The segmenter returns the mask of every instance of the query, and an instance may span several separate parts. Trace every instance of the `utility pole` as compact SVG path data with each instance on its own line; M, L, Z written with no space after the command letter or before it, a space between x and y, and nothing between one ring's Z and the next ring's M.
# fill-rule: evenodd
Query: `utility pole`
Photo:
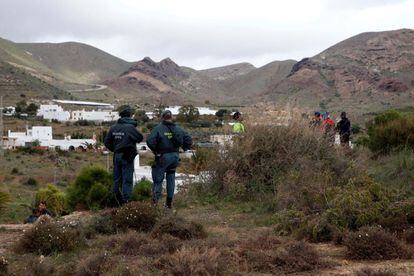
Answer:
M0 157L2 157L4 156L3 139L3 96L0 96Z

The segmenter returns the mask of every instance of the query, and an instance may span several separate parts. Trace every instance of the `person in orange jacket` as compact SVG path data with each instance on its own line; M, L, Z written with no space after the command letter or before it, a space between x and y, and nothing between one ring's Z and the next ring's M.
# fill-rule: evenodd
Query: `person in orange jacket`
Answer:
M325 112L323 115L323 119L322 126L324 133L325 137L330 144L333 145L334 145L335 141L335 123L330 117L330 116L329 112Z

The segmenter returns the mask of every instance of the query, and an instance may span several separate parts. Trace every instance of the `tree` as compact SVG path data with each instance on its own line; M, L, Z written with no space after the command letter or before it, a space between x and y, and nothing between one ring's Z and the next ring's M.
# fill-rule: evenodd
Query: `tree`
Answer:
M31 116L35 116L37 113L37 109L38 111L39 106L33 103L30 103L26 108L26 113Z
M216 113L215 115L220 119L223 119L225 115L229 114L229 111L225 109L219 109Z
M23 101L19 101L16 105L15 112L18 113L24 113L26 112L27 104L25 100L21 100Z
M181 107L180 107L178 116L177 117L177 118L179 121L190 122L196 121L199 117L200 116L199 111L197 108L191 105L186 105Z
M149 121L149 119L144 110L139 110L135 112L135 119L140 123L145 123Z

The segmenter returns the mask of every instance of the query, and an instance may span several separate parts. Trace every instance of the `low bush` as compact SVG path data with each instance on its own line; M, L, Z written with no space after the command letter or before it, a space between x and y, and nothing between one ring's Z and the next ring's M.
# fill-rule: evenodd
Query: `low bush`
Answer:
M373 226L374 227L363 227L358 231L349 233L345 238L343 243L347 248L347 256L351 259L383 260L399 258L407 258L411 256L410 251L393 235L381 228Z
M39 257L41 258L31 258L28 262L24 272L24 275L31 276L43 276L54 275L56 272L55 266L53 264L49 259L50 258Z
M183 247L175 253L171 255L167 256L162 256L156 264L157 267L161 269L166 271L170 275L222 275L228 273L226 265L219 265L220 261L220 252L217 248L213 248L209 249L208 248L188 247Z
M62 223L58 223L45 216L43 216L37 220L37 221L33 226L24 232L24 233L15 245L15 251L18 253L33 253L47 255L54 253L54 252L69 251L83 244L84 240L81 231L76 227Z
M111 192L112 182L111 175L105 170L99 167L92 166L83 169L72 184L69 185L66 194L67 204L69 209L72 210L79 208L86 208L91 209L102 208L110 205L113 198Z
M183 243L180 239L173 237L169 235L164 235L156 239L154 239L147 235L142 233L131 232L121 235L117 237L113 240L109 242L109 247L114 247L111 245L115 245L115 253L128 256L142 256L155 258L165 254L171 254L175 252L180 249Z
M305 242L301 241L302 242L296 242L286 245L276 256L274 265L278 268L285 273L291 273L309 271L330 266L330 264L322 260L319 255L315 248L309 244Z
M106 252L101 252L103 253L98 253L92 254L87 257L79 262L76 269L75 275L84 276L98 275L102 275L111 268L112 264L111 260L108 253Z
M414 228L412 228L408 229L408 230L404 232L404 240L408 243L406 244L410 244L413 245L414 243Z
M414 137L412 134L414 131L414 115L408 113L404 114L397 111L391 110L379 115L367 124L368 132L367 146L374 152L381 153L387 153L394 149L410 148L414 150Z
M156 223L158 218L158 214L156 209L150 203L140 202L131 202L124 205L117 210L113 216L113 220L117 227L125 230L129 228L134 229L138 231L149 231L153 228Z
M142 179L135 185L132 192L131 199L134 201L143 201L147 200L151 198L152 188L152 182L146 179Z
M38 181L36 179L32 178L28 178L27 180L23 182L24 185L31 186L36 186L38 185Z
M165 234L168 234L174 237L184 240L203 238L205 238L207 235L202 225L198 223L190 221L190 222L180 217L174 216L168 216L157 222L157 223L152 231L151 235L154 237L159 237Z
M62 214L64 210L65 206L65 197L64 193L59 190L55 185L51 184L49 184L46 188L42 188L38 190L35 196L35 205L38 206L41 201L45 201L47 204L47 208L55 214L58 215Z
M109 235L117 233L117 228L110 214L101 214L94 216L85 227L85 236L88 238L93 238L96 234L100 234Z
M10 201L10 195L8 193L0 191L0 215L4 214L3 213L4 208L5 209L7 205Z
M397 275L397 273L391 270L387 269L375 269L368 267L364 267L355 272L355 275L358 276L393 276Z
M8 275L8 264L9 264L7 260L7 259L2 256L0 256L0 275Z

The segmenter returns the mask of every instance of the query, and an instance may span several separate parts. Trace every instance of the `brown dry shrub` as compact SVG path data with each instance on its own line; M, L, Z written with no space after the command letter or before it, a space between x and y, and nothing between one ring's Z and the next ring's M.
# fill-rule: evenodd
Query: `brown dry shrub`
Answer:
M249 271L253 272L272 273L289 273L307 271L323 268L329 266L330 264L322 260L319 256L318 252L309 244L303 241L284 244L275 236L274 236L269 233L264 233L241 243L237 246L236 251L237 253L247 266Z
M411 228L407 230L404 233L404 237L405 241L409 244L414 244L414 228Z
M53 275L56 271L55 267L51 261L47 258L43 258L42 257L34 259L30 259L27 264L23 273L24 276L46 276Z
M113 262L111 260L108 253L106 252L102 252L104 253L99 253L90 255L85 259L83 259L78 263L75 275L84 276L96 276L101 275L105 272L108 271L111 267Z
M395 272L388 269L374 269L369 267L365 267L355 272L355 275L358 276L393 276L397 275Z
M142 233L129 232L129 233L116 237L110 240L107 245L107 248L115 248L114 252L117 254L132 256L157 257L164 254L171 254L177 251L182 246L182 242L180 239L173 237L169 235L164 235L156 239L154 239L147 235Z
M55 252L68 251L72 250L80 245L84 244L84 238L79 228L66 223L59 223L51 219L46 216L42 216L34 225L25 232L17 242L14 247L15 252L20 253L34 253L48 255Z
M185 240L204 238L208 235L207 234L204 229L204 227L200 224L192 221L188 221L180 217L176 216L169 216L165 217L157 223L152 231L151 235L154 237L158 237L167 234L176 237L180 239Z
M233 272L228 270L233 266L228 266L222 262L223 258L219 249L215 248L209 248L191 247L185 246L172 255L163 255L155 264L158 268L165 271L169 275L221 275Z
M150 231L154 226L157 221L158 215L157 211L150 203L142 202L131 202L124 205L117 210L113 217L113 220L117 227L125 230L128 228L134 229L138 231Z
M290 273L308 271L327 267L331 266L331 264L321 259L318 253L314 247L308 243L303 241L299 241L288 244L281 250L277 254L274 265L280 270L286 273Z
M382 259L410 258L411 253L407 247L399 240L395 236L380 227L374 226L372 227L364 227L356 232L350 232L345 238L343 243L347 248L347 254L348 258L353 259L384 260Z
M8 275L8 263L7 259L2 256L0 256L0 275Z

